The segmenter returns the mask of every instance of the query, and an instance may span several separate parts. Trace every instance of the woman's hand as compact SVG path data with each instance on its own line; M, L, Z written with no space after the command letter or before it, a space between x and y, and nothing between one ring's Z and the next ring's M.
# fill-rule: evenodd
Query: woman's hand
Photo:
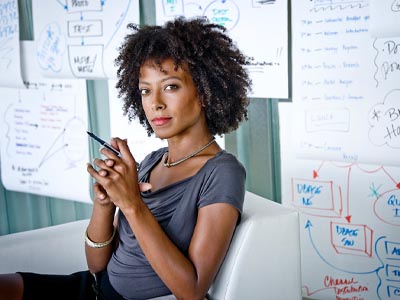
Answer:
M92 165L88 164L87 169L89 173L96 181L94 188L96 199L101 205L108 205L110 202L117 206L123 211L126 209L132 208L140 202L140 192L145 191L151 188L150 184L143 183L139 185L137 176L136 163L130 151L126 141L118 138L115 138L110 142L113 147L121 152L121 157L119 157L109 150L105 148L101 148L101 153L107 157L104 159L96 158L93 163L97 166L98 170L94 169Z

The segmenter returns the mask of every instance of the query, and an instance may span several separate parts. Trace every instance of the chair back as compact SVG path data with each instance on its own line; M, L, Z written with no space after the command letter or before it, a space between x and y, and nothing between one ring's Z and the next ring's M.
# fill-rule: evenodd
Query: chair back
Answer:
M300 244L298 211L246 191L243 213L241 221L236 230L226 257L209 292L209 300L241 300L245 299L258 300L272 299L277 300L293 300L302 299L301 292Z

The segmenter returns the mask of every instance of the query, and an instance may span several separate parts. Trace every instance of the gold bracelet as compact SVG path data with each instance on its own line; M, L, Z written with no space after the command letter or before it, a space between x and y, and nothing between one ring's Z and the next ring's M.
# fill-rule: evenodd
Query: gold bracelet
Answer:
M110 244L113 240L116 232L116 228L114 226L114 230L112 235L110 239L104 242L98 243L92 241L88 236L88 233L86 228L85 235L85 241L88 246L92 248L102 248Z

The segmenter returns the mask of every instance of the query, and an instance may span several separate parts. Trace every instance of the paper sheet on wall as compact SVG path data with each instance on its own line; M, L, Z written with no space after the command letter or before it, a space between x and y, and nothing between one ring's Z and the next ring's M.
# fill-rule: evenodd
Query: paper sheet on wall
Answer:
M139 9L138 0L124 0L118 1L118 5L112 1L102 1L96 0L76 1L32 0L34 31L36 46L36 61L43 76L47 77L82 78L92 79L101 78L116 78L116 69L114 62L118 55L118 50L125 36L129 32L126 27L130 23L139 23Z
M281 153L282 203L296 208L300 213L302 288L303 296L313 299L334 300L378 300L399 300L400 284L399 276L400 263L400 168L381 165L370 165L354 163L299 159L295 156L292 134L298 124L293 122L292 103L279 103Z
M385 37L400 37L400 0L371 0L370 11L371 16L370 31L372 36L380 38Z
M22 58L27 79L27 89L21 89L1 88L2 101L0 102L1 110L1 174L3 185L9 190L49 196L84 202L91 202L89 191L90 187L89 176L86 170L86 164L89 160L88 139L86 132L88 125L88 112L85 80L46 79L40 76L34 58L34 42L22 42Z
M115 87L116 81L110 79L108 85L109 91L110 115L110 128L111 136L115 137L126 138L128 141L128 145L136 161L140 162L151 152L163 147L167 147L167 142L158 138L153 135L149 137L145 129L136 118L130 122L128 121L128 117L123 115L122 104L122 100L118 96L118 92ZM216 137L217 142L221 148L225 148L224 137Z
M293 48L293 100L296 111L296 146L299 157L317 159L324 159L357 163L381 163L387 165L400 165L398 155L400 148L400 78L400 38L392 38L372 39L368 30L370 18L368 1L316 1L301 0L292 2Z
M248 0L244 1L222 0L199 0L195 1L187 0L156 0L156 8L157 24L162 24L166 21L183 15L189 18L196 16L206 16L213 22L225 26L229 35L237 44L240 50L246 55L255 58L248 67L249 74L253 82L253 92L248 96L253 97L278 98L288 99L288 18L287 1L262 1Z
M18 2L17 0L0 0L0 78L0 87L10 87L23 88L24 86L21 73L20 50L19 25Z

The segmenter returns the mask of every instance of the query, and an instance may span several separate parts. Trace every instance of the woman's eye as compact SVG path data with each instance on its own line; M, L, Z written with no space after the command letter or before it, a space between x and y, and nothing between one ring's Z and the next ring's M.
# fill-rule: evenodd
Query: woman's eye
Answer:
M147 95L149 92L149 90L144 88L140 89L139 90L141 95Z
M166 91L175 90L179 87L178 86L173 84L169 84L171 85L167 85L165 88Z

